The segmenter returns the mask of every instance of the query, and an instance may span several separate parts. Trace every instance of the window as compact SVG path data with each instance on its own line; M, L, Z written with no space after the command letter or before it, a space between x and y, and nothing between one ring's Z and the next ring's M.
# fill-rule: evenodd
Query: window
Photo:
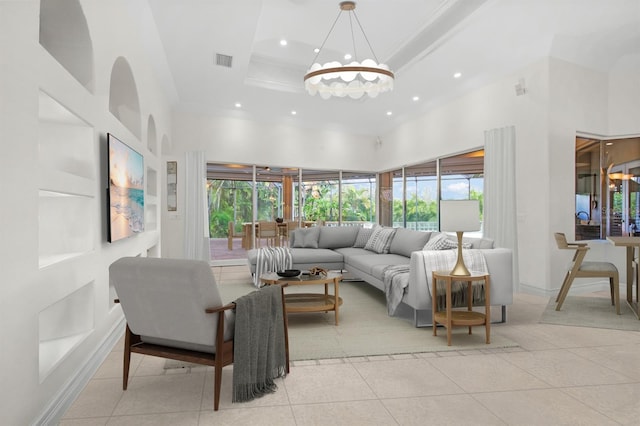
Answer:
M632 235L638 234L638 224L640 220L639 206L640 144L640 138L632 138L608 140L593 139L577 137L575 153L575 240L603 239L609 236Z

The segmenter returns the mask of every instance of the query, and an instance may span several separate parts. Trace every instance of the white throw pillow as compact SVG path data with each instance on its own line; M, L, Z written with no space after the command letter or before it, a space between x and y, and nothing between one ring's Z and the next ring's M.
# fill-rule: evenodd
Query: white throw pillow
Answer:
M452 240L447 234L441 233L436 235L432 235L428 242L424 246L423 250L440 250L457 249L458 246L457 241ZM468 249L472 247L472 244L463 242L462 247L464 249Z

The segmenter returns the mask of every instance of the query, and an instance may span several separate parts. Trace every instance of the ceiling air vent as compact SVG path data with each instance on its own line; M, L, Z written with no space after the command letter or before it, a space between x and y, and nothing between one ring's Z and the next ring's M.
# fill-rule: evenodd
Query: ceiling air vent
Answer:
M232 66L232 60L233 60L232 56L221 54L216 54L216 60L215 58L216 65L231 68Z

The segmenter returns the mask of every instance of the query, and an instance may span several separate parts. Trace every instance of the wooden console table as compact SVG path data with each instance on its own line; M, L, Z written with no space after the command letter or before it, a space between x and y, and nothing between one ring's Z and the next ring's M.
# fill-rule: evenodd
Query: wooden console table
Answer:
M437 325L441 324L445 326L447 330L447 344L451 347L452 337L452 328L455 326L468 326L469 334L472 334L472 326L484 325L486 333L486 343L490 344L490 277L488 273L476 273L472 272L469 276L457 276L452 275L448 272L436 271L432 271L432 311L433 335L437 337ZM452 302L451 287L453 281L465 282L467 285L467 300L468 302L466 311L456 310L452 310ZM475 281L483 281L485 286L485 313L473 311L473 294L472 283ZM437 290L437 284L438 280L444 280L446 285L446 298L445 311L438 311Z

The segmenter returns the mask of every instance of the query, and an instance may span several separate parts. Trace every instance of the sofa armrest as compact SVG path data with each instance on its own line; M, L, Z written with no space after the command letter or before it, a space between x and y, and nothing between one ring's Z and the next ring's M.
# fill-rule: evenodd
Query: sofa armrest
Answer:
M495 248L493 249L480 249L484 256L487 264L488 271L491 276L491 303L494 305L508 305L513 303L513 280L512 267L513 261L512 250L505 248ZM410 283L405 296L405 301L412 306L423 306L431 308L431 300L430 289L432 277L432 271L427 271L425 267L424 257L429 255L429 251L417 251L412 253L410 263Z

